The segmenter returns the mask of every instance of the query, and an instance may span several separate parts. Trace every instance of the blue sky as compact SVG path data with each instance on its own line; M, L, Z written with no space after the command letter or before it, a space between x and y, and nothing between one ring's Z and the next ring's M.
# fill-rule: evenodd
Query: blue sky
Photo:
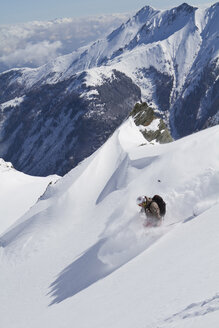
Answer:
M69 17L73 17L93 15L122 12L135 12L146 5L150 5L156 8L167 8L176 6L186 1L181 0L152 0L154 1L146 0L106 0L108 1L100 0L0 0L0 24L10 24L35 20L49 20L57 18ZM200 5L206 3L212 4L218 1L198 0L187 1L188 3L194 5Z

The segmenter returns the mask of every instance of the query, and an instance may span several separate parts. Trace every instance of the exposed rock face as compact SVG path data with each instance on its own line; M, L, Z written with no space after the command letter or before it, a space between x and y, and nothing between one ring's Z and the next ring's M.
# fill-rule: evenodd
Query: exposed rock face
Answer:
M171 92L173 88L173 76L169 75L165 73L162 73L157 70L152 66L150 68L146 69L147 68L142 68L137 71L136 76L140 79L152 79L154 84L154 89L153 91L156 96L157 104L160 111L163 112L169 110L171 103L170 105L170 100Z
M141 96L140 90L125 74L115 71L112 79L105 78L100 86L94 87L85 85L86 72L54 84L38 84L25 91L25 95L21 97L23 91L19 88L5 88L2 95L5 101L11 98L10 92L14 93L14 101L9 101L0 105L0 157L12 162L15 168L32 175L48 175L56 173L62 175L66 173L86 157L90 155L103 144L112 133L122 122L126 118L136 102L140 100ZM14 77L7 73L4 77L10 85Z
M167 127L162 119L157 116L156 115L153 109L146 104L147 103L143 103L141 104L137 103L134 108L130 114L134 119L136 125L137 125L147 141L151 142L154 141L161 143L165 143L172 142L173 140Z
M174 128L175 131L174 136L177 138L187 135L200 130L208 126L213 126L217 120L213 119L214 115L216 117L218 113L219 109L219 82L218 78L219 74L219 67L217 64L217 60L213 63L209 64L202 69L199 80L197 84L193 89L189 90L189 79L184 89L186 94L176 102L172 108L173 112L170 123Z
M206 128L214 126L219 124L219 110L214 116L210 117L204 126L204 128ZM218 106L219 108L219 103Z

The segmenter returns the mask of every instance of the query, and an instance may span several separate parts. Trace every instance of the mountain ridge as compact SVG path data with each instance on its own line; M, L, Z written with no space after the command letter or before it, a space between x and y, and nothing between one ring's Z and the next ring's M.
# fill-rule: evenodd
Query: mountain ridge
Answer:
M43 142L46 142L47 135L57 127L57 122L52 126L54 119L51 104L55 105L54 115L58 113L60 123L66 110L72 112L72 128L69 121L69 130L63 138L63 145L60 149L60 156L56 155L52 164L53 170L59 169L61 162L69 162L65 170L55 172L62 174L99 147L114 130L127 116L137 101L145 101L163 118L166 124L170 127L172 136L176 139L202 129L216 120L208 120L217 115L219 90L218 77L218 53L219 49L218 28L219 6L216 4L204 10L184 4L166 11L158 11L146 6L134 16L107 37L63 57L59 57L48 64L36 69L26 69L9 71L0 75L2 87L1 94L2 104L0 137L1 150L0 156L12 162L22 168L31 161L31 153L38 151ZM92 115L85 115L86 125L92 136L92 129L100 127L93 140L93 144L88 142L89 137L80 135L84 141L79 147L83 154L77 161L71 161L75 156L75 150L68 144L77 140L79 131L76 131L73 116L80 117L81 106L91 110ZM28 113L31 109L36 126L35 130L31 132L32 137L28 136L30 152L24 147L24 135L20 130L24 125L27 129L24 113ZM46 123L48 131L41 132L37 126L37 119L41 117L43 121L48 117L47 113L48 107L52 119ZM14 140L22 140L20 146L13 141L10 146L6 141L10 135L6 131L6 125L16 131ZM25 153L26 159L26 164L21 163L13 150L19 146L20 157ZM23 96L24 100L11 107L4 103ZM35 174L42 174L43 171L32 171L29 166L26 171ZM64 102L68 102L68 110L63 107ZM43 158L45 154L39 151L39 158ZM47 142L45 149L53 146ZM114 117L114 105L118 116ZM108 118L104 119L105 112L109 114ZM44 174L55 173L45 170ZM90 144L87 152L86 143ZM117 105L113 100L117 98ZM50 90L48 94L44 89ZM50 104L48 98L52 100Z

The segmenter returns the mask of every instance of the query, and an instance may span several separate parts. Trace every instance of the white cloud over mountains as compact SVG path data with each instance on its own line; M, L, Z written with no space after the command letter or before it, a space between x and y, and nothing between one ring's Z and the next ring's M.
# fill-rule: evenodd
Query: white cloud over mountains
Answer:
M106 15L77 18L69 18L57 19L53 21L44 22L38 21L14 25L0 25L0 72L15 67L36 67L42 65L60 55L68 54L76 49L104 36L112 31L129 18L129 14L113 14L111 15Z
M0 59L3 65L4 66L9 68L14 67L29 66L33 67L42 65L50 59L56 57L59 53L59 49L63 48L62 47L62 43L60 41L50 42L46 41L44 41L36 43L27 43L24 48L18 48L13 51L11 51L6 55L1 56Z

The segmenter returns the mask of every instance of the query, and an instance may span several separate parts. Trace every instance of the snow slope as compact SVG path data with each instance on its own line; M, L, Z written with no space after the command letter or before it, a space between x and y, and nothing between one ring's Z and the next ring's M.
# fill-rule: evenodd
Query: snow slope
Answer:
M3 161L4 160L0 159L0 233L2 233L10 226L32 206L35 204L39 197L43 194L47 187L50 182L55 182L58 178L58 176L38 177L29 176L17 171L13 168L11 163Z
M130 117L101 148L56 183L50 186L38 202L5 233L0 236L2 246L0 250L1 269L0 282L0 316L2 326L9 328L62 327L138 327L147 328L216 327L219 319L219 297L218 293L219 273L218 251L219 247L218 231L219 227L218 215L219 205L219 127L217 126L168 144L158 145L145 144L145 140ZM146 230L143 226L144 218L139 215L135 200L138 195L144 194L151 195L158 193L167 201L167 213L162 227Z

